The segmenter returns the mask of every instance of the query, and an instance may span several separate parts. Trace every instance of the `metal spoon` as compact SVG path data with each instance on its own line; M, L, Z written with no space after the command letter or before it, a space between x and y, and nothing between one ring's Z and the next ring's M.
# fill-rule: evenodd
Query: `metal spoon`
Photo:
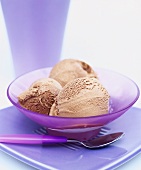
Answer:
M75 143L79 143L83 145L85 147L93 149L94 148L98 148L106 146L116 141L121 138L124 134L123 132L116 132L118 133L114 133L101 136L87 141L83 141L83 142L77 140L67 139L66 137L56 136L43 135L29 134L16 134L0 135L0 143L6 143L23 144L45 144L60 143L64 143L68 142Z

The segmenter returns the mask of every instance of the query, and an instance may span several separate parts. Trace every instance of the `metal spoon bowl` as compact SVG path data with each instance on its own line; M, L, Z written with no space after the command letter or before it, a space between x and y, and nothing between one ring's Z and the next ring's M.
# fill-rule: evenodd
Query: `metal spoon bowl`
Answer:
M123 137L124 133L122 132L119 132L115 133L109 134L102 136L98 137L90 140L81 142L82 141L74 140L68 140L68 142L77 142L81 144L86 147L91 149L96 148L104 147L112 143L117 141L118 140Z
M0 135L0 143L6 143L23 144L45 144L62 143L79 143L83 145L84 147L92 149L94 148L98 148L106 146L120 139L124 134L123 132L116 132L118 133L114 133L105 135L92 139L91 140L82 142L77 140L67 139L66 137L56 136L43 135L31 134L16 134Z

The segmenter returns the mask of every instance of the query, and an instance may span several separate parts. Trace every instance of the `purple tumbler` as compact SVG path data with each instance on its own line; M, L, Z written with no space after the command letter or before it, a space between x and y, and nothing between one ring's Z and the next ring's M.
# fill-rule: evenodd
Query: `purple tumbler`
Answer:
M13 61L15 71L15 75L18 76L25 73L33 70L52 66L59 61L61 54L63 39L66 23L69 5L69 0L1 0L1 3L4 17L8 35Z

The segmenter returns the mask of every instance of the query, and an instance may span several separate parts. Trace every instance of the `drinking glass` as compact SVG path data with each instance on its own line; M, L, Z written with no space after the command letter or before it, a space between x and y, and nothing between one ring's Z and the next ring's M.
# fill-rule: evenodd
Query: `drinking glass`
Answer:
M64 34L68 11L69 5L69 0L1 0L1 4L5 21L8 36L11 50L13 63L16 77L20 75L30 71L44 67L48 67L52 66L59 61L60 58Z

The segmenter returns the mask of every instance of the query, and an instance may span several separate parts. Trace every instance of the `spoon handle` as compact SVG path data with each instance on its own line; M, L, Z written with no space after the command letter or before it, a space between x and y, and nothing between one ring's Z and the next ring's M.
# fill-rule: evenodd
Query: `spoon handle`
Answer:
M56 136L43 135L29 134L9 134L5 135L0 135L0 143L7 143L22 144L46 144L49 143L47 144L51 143L49 144L54 143L63 143L67 142L67 138L66 137Z

